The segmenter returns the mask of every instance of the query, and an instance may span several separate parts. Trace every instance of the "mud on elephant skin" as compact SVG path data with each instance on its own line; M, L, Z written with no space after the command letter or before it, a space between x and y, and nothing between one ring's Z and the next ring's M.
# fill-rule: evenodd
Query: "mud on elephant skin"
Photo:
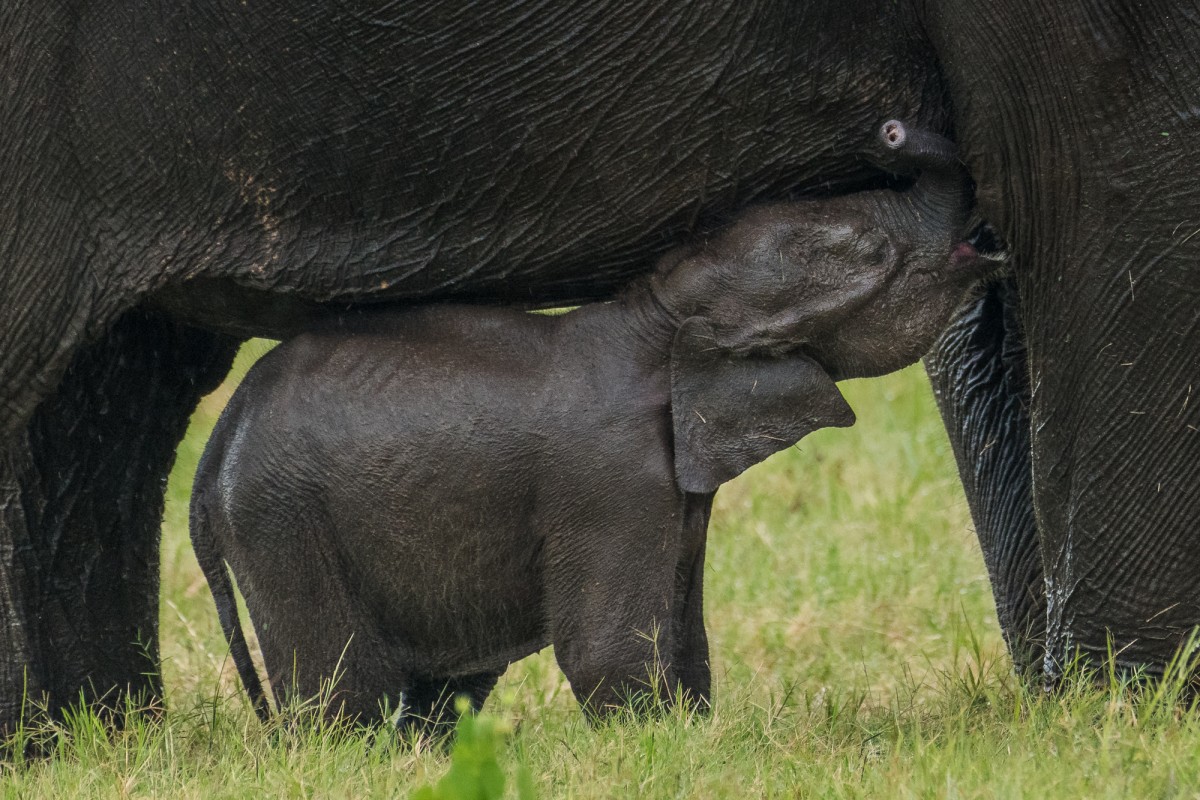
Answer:
M243 589L277 698L328 698L325 714L367 722L378 720L383 705L404 705L404 721L449 722L455 692L479 706L509 663L549 644L586 711L603 715L655 685L664 701L678 694L706 708L710 686L701 584L709 508L717 486L820 427L850 425L855 419L831 378L875 375L911 364L928 348L970 285L993 266L961 241L970 188L948 141L912 130L906 144L888 147L892 167L921 171L913 188L754 208L711 240L673 252L614 303L586 306L560 317L453 305L348 316L281 344L250 371L219 421L197 471L191 516L193 541L242 679L260 716L268 715L267 697L248 653L225 564ZM894 121L880 139L905 127Z

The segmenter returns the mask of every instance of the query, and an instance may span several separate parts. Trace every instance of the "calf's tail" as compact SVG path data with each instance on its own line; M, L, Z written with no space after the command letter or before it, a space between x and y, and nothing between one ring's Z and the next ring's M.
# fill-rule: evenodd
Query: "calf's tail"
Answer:
M217 547L214 526L227 524L219 506L211 507L217 500L201 483L209 471L205 468L212 446L211 441L197 470L198 479L194 488L190 509L189 527L195 554L214 599L218 615L232 658L258 718L264 723L270 718L270 704L262 683L253 663L241 623L229 571L224 559ZM226 530L226 541L230 532Z

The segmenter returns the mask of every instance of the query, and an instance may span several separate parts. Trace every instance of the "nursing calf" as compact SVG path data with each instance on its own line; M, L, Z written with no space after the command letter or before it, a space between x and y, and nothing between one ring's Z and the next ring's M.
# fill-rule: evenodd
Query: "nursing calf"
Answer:
M352 314L279 345L250 371L219 422L196 473L191 534L240 673L260 716L269 710L237 618L227 564L237 578L261 642L266 667L277 697L312 697L336 677L325 713L370 722L384 705L401 706L406 720L450 721L445 699L461 692L479 707L509 663L550 644L584 709L600 715L653 684L670 696L708 704L709 668L701 598L706 529L713 495L720 484L820 427L851 425L855 417L836 388L835 379L881 374L911 363L926 351L967 289L990 265L961 240L969 189L948 142L890 123L881 132L881 158L922 174L907 192L881 191L755 208L708 241L673 252L618 300L551 317L502 308L443 306Z

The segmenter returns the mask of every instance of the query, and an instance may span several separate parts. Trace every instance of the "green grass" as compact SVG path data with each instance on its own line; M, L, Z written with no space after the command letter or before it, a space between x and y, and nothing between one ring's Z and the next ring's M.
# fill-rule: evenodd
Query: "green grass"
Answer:
M715 712L706 720L679 714L649 722L587 727L549 651L513 665L485 710L510 731L498 757L510 775L523 764L540 798L947 797L1200 797L1200 721L1164 695L1078 686L1052 698L1022 690L1010 676L985 573L953 464L924 376L915 369L883 379L842 385L860 420L853 429L820 431L720 490L710 531L705 593L714 672ZM386 732L375 738L330 736L310 728L264 730L254 719L231 668L209 594L187 544L186 507L191 475L207 434L230 390L227 385L200 405L170 481L163 544L162 657L169 713L161 725L136 718L127 731L112 737L85 716L64 726L56 756L4 768L0 789L10 797L401 797L444 776L450 763L443 753L400 742Z

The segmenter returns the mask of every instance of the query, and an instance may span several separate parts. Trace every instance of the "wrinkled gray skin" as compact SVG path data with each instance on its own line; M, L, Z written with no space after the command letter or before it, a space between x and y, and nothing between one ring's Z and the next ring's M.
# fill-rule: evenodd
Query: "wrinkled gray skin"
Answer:
M237 665L257 711L265 718L268 704L246 649L225 562L244 592L277 697L314 697L339 673L325 713L370 722L403 698L406 720L451 721L445 699L464 692L478 708L508 664L551 643L578 699L592 715L605 713L657 678L659 688L707 707L710 673L701 599L705 535L712 497L719 484L820 427L852 425L854 417L832 380L891 372L920 358L989 263L961 241L968 184L945 140L912 134L893 144L902 163L927 167L912 190L865 192L832 200L778 204L752 210L710 241L672 253L616 300L553 318L506 309L451 305L351 315L279 345L250 371L219 422L196 473L191 534ZM889 122L886 136L904 129Z

